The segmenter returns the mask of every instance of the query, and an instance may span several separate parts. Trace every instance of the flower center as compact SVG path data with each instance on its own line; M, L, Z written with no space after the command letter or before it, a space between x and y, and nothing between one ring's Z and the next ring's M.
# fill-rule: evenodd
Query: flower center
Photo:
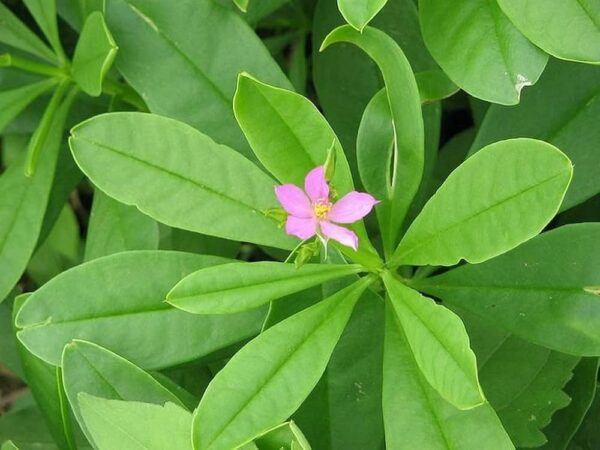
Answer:
M332 204L328 201L318 201L313 205L313 209L315 216L319 219L325 219L327 216L332 207Z

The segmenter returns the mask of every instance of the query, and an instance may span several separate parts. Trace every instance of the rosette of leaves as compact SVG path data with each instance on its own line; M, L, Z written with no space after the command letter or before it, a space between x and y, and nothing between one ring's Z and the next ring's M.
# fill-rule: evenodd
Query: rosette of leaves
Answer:
M340 8L352 26L337 27L323 42L322 51L342 41L363 50L379 69L383 85L364 109L357 139L357 177L353 177L342 144L319 110L306 98L290 90L289 83L238 15L204 1L175 11L176 21L162 11L170 7L157 1L108 0L106 11L111 34L98 13L89 15L84 27L104 35L105 52L73 80L90 95L97 95L118 43L124 55L116 67L143 97L152 112L113 112L93 117L72 128L69 143L73 159L97 190L84 263L61 273L34 292L14 299L14 324L24 372L55 440L64 448L86 447L85 440L97 448L291 449L326 448L508 448L541 445L547 439L541 431L560 407L567 419L547 434L557 442L570 441L592 401L600 351L599 275L600 229L597 223L571 224L543 232L569 198L571 207L597 193L596 184L577 181L577 194L569 190L574 166L559 148L562 141L525 132L490 140L488 118L469 157L446 176L422 207L421 188L435 183L429 171L421 87L401 47L385 33L366 24L385 2L371 2L364 11L340 0ZM359 240L358 250L331 243L327 252L300 267L281 261L300 243L283 232L273 186L283 183L300 184L309 169L329 163L331 185L340 197L359 184L379 201L374 222L351 225ZM229 241L252 243L273 255L276 261L247 262L189 252L194 245L206 249L206 241L186 240L187 232L214 238L220 246ZM211 16L223 27L202 31L210 44L186 41L185 28L172 25ZM215 58L225 39L219 30L245 37L234 64ZM146 88L172 74L175 66L182 75L184 92L177 87ZM51 179L43 164L55 154L45 151L29 160L43 179ZM156 54L173 55L169 67L146 68ZM168 229L173 251L159 243L158 221ZM211 107L194 109L188 100L200 93ZM34 44L38 57L54 60L54 53ZM57 40L42 21L41 28L54 48ZM228 73L228 82L215 74L215 65ZM173 381L194 374L192 384ZM132 41L144 43L139 56ZM489 117L503 116L494 106ZM30 1L33 12L43 3ZM58 106L65 94L57 89Z

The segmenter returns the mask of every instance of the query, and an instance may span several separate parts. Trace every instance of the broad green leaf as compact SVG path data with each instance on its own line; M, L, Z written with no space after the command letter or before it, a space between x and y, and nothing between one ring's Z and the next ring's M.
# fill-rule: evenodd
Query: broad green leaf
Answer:
M504 12L521 32L536 45L551 55L561 59L598 64L600 63L600 4L593 0L498 0L498 3Z
M0 418L0 441L11 440L21 450L57 450L57 447L44 422L43 417L35 405L20 410L1 415Z
M365 27L377 14L386 4L387 0L337 0L338 8L345 19L349 24L357 30L362 32Z
M176 9L171 3L160 0L110 0L106 6L106 21L119 47L119 52L115 62L117 68L142 97L152 112L181 120L197 128L218 142L229 146L249 156L251 152L235 121L231 105L238 73L246 71L268 83L287 88L291 86L260 40L240 16L213 0L178 0ZM177 74L177 82L173 83L173 74Z
M167 294L167 302L180 309L197 314L229 314L252 309L277 299L335 279L359 273L364 270L360 265L306 264L297 269L294 264L274 262L256 262L254 263L233 263L200 270L185 277Z
M557 412L552 419L552 423L543 431L549 440L543 448L549 450L562 449L566 449L569 443L579 428L594 399L596 390L599 362L598 358L583 358L573 372L573 377L565 387L565 392L571 397L571 401L567 407Z
M421 372L407 339L394 312L389 307L386 318L386 331L383 372L383 408L387 448L393 449L464 450L488 448L496 450L515 449L491 406L487 402L470 410L459 410L443 399L428 383Z
M76 418L89 440L93 443L91 430L87 429L78 400L78 396L81 392L107 399L144 402L160 405L169 402L179 406L184 407L177 397L150 375L130 362L114 353L90 342L75 340L65 346L62 356L61 364L63 372L63 384L69 402Z
M476 359L470 348L469 339L461 319L450 310L404 285L387 271L382 277L394 312L401 324L418 366L422 372L424 377L441 396L459 409L470 409L478 406L486 401L478 381Z
M19 339L32 353L54 365L59 365L63 347L73 339L90 340L111 350L145 369L161 368L190 361L253 336L259 329L264 313L260 310L238 315L222 316L197 316L180 311L163 302L167 292L184 276L203 267L227 262L223 258L164 251L136 251L116 254L91 261L64 272L36 291L23 306L16 318ZM178 336L168 340L167 336ZM157 340L158 335L166 338Z
M337 2L330 0L319 0L315 9L312 38L313 44L313 78L320 105L344 147L354 175L357 175L354 146L360 121L364 110L370 100L383 86L376 64L363 52L354 46L342 45L330 47L326 52L318 52L318 45L332 29L344 24L344 20L337 10ZM399 44L406 55L414 71L419 72L438 69L437 65L429 53L422 39L416 4L415 0L388 0L385 7L371 22L372 26L385 32Z
M58 29L56 10L56 0L23 0L23 1L47 39L55 53L58 57L61 63L67 59L61 44Z
M118 48L112 36L105 23L102 13L98 12L94 12L88 16L81 32L74 54L71 71L74 79L84 92L93 96L99 96L102 92L102 83L105 76L112 64L117 52Z
M433 69L414 73L417 82L420 98L422 103L429 103L447 98L453 95L459 91L459 89L448 77L441 69Z
M260 450L311 450L311 447L303 433L293 421L292 421L279 425L262 436L256 439L255 443Z
M62 376L61 369L47 363L31 353L17 340L17 347L25 379L41 412L49 430L59 448L70 449L75 449L74 438L70 415L62 383ZM19 311L23 303L31 294L27 293L16 297L14 305L14 315Z
M451 174L425 206L420 214L411 225L394 254L392 264L435 265L451 266L463 259L471 263L479 263L508 251L538 234L557 213L572 176L573 168L569 159L555 147L544 142L530 139L513 139L492 144L468 159Z
M0 176L0 190L3 194L0 203L0 268L0 299L4 299L19 279L27 264L34 250L41 227L51 187L64 124L73 97L69 96L59 109L55 117L38 164L38 171L31 177L24 176L25 154L15 162Z
M317 383L324 371L331 354L351 314L356 301L371 282L371 278L365 278L323 301L291 317L268 329L241 349L214 378L203 397L194 415L193 426L193 436L194 448L200 450L209 449L232 448L245 444L288 418L300 405Z
M337 155L334 175L332 182L338 192L343 193L352 190L353 185L348 165L339 142L332 129L313 103L306 98L291 91L270 86L253 78L248 74L243 73L239 75L237 89L234 98L234 111L238 122L258 159L270 173L282 183L292 183L303 187L306 174L312 169L325 163L329 151L333 146ZM268 122L269 128L264 127Z
M389 182L388 195L389 205L383 205L382 211L378 213L380 217L384 216L382 231L384 248L391 249L395 247L404 218L421 182L424 162L424 128L418 89L410 64L400 47L388 36L383 32L373 28L365 28L361 33L348 26L342 26L330 33L323 42L321 51L334 43L348 42L357 46L367 53L378 65L384 79L394 130L395 142L391 158L391 178Z
M124 449L139 450L163 450L167 448L181 450L192 449L190 438L191 414L175 404L167 403L164 406L146 403L105 399L82 393L78 395L78 400L86 426L100 449L105 450L120 450Z
M471 153L489 144L501 140L516 137L528 137L543 140L560 148L571 160L576 168L573 175L573 179L561 208L563 211L582 202L600 192L600 179L597 175L597 169L600 165L600 154L597 150L600 145L600 127L596 126L600 108L600 67L558 61L553 59L537 84L524 93L521 103L515 107L491 106L482 124L472 148Z
M167 225L234 240L247 241L282 248L293 248L296 241L277 228L277 222L264 214L264 210L277 206L274 191L275 182L251 162L231 149L219 144L186 124L156 115L140 113L112 113L92 118L75 127L70 138L70 146L77 163L87 176L105 193L124 204L137 206L142 212Z
M5 442L0 446L0 450L19 450L19 449L11 440Z
M30 260L27 267L27 273L38 287L44 284L55 276L79 263L81 259L80 254L80 230L75 213L69 206L65 206L48 236L38 248Z
M458 313L465 324L471 341L472 347L478 359L478 369L481 385L485 392L489 402L496 412L513 442L517 447L538 447L547 441L542 428L547 425L555 412L569 403L569 398L563 390L579 358L557 352L530 343L479 319L475 316L457 308Z
M450 2L442 0L419 0L419 10L423 35L427 46L446 74L459 86L471 95L492 102L507 105L513 105L519 102L522 89L535 83L543 71L549 56L534 45L514 27L495 1L481 0Z
M46 45L43 41L39 38L16 16L2 3L0 3L0 42L12 47L22 50L52 63L58 62L56 55Z
M600 263L600 224L589 223L564 226L541 235L508 253L481 264L463 266L440 275L413 283L414 287L440 298L448 304L470 312L484 320L495 324L530 342L566 353L581 356L600 356L600 299L598 292L600 277L597 267Z
M2 132L8 124L26 108L30 103L56 85L56 79L47 79L35 83L11 89L0 91L0 132Z
M85 252L85 260L87 261L118 252L136 250L156 250L159 242L159 232L158 225L154 220L143 214L136 207L125 205L113 199L98 189L96 189L89 221Z

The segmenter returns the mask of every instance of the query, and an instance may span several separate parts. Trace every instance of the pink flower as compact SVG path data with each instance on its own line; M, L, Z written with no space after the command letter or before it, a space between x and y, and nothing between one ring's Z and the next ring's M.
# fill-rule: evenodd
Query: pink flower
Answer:
M375 198L368 194L354 191L349 193L335 203L331 202L329 196L329 186L326 180L323 166L318 166L309 172L305 179L305 191L293 184L287 184L275 187L276 196L283 207L289 215L285 224L286 233L305 240L317 234L326 239L330 238L356 250L358 246L358 238L353 231L335 224L350 224L359 220L366 216L378 202Z

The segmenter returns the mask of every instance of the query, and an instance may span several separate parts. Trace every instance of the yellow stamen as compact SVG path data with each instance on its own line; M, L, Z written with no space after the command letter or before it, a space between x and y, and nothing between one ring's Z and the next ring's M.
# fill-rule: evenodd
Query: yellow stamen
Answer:
M315 203L313 207L313 210L316 217L320 219L325 219L330 211L332 206L330 202L324 202L318 201L320 202Z

